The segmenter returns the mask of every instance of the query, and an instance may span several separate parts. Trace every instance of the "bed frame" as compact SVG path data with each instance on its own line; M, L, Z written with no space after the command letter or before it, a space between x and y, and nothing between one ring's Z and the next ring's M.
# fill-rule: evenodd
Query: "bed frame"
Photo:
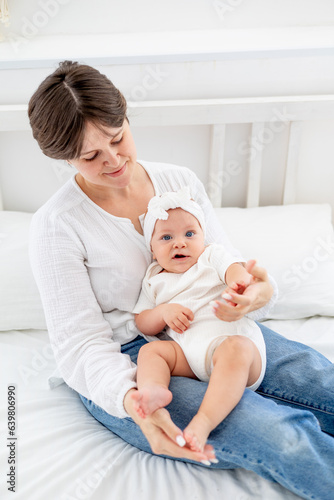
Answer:
M224 153L226 127L230 124L251 124L249 142L254 145L259 139L262 144L270 143L274 133L281 131L283 126L289 129L289 137L287 145L284 187L281 197L281 204L290 204L296 202L296 196L302 128L302 123L306 121L334 119L334 95L316 95L308 96L263 97L244 98L185 100L150 101L142 102L129 102L128 106L132 125L140 127L146 126L209 125L211 129L211 142L208 161L209 169L208 176L212 179L218 179L223 173L226 165ZM248 177L246 207L254 207L259 206L261 176L263 169L263 157L261 148L258 148L257 154L248 156ZM27 105L12 105L0 105L0 133L6 131L25 131L30 129L27 113ZM222 195L221 190L214 189L209 195L214 206L219 207L222 203ZM4 209L0 190L0 209Z

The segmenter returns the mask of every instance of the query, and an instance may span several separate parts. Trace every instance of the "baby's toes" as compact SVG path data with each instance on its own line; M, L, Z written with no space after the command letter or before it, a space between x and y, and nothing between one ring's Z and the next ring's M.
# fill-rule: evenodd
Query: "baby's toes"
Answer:
M186 441L188 445L192 451L202 452L203 450L203 445L202 447L196 435L189 429L184 431L184 436Z

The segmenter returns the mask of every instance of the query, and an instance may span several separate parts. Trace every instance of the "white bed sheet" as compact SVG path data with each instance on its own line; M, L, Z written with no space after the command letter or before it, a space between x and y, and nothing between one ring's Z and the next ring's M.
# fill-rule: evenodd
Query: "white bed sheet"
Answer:
M55 367L46 332L36 330L4 332L0 334L1 401L6 401L7 386L15 383L17 390L17 402L16 493L8 492L5 473L9 473L7 439L7 413L3 404L0 415L0 468L2 472L0 483L0 498L14 498L18 500L80 500L84 499L99 500L127 499L148 500L192 499L205 500L229 499L238 500L256 499L277 500L292 500L298 497L280 486L262 479L252 472L241 470L224 471L208 470L201 467L165 459L147 454L128 445L93 419L82 405L76 393L63 384L52 390L48 386L47 379ZM310 319L285 321L271 320L265 324L290 338L309 344L334 361L334 318L316 317Z

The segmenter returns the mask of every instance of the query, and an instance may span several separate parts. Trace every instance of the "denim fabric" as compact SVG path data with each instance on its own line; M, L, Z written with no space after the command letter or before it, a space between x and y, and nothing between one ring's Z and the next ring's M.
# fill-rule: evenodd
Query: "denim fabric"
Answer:
M259 324L265 339L267 350L267 367L264 379L256 393L247 389L238 405L210 435L208 442L214 446L219 463L210 466L222 469L244 468L248 469L267 479L278 483L305 499L332 500L334 488L334 439L330 434L334 435L334 365L321 354L302 344L290 341ZM171 404L167 407L176 425L183 429L197 411L207 387L206 383L180 377L173 377L170 386L173 396ZM82 401L92 415L104 425L127 442L144 451L151 453L147 440L131 418L119 419L108 414L92 402L81 396ZM129 354L135 363L139 349L145 342L142 338L138 338L123 347L122 352Z

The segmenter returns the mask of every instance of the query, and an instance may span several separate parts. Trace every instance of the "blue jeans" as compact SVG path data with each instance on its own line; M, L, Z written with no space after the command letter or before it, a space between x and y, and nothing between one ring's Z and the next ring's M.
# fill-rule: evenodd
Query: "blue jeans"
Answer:
M334 396L334 365L322 355L305 345L288 340L259 323L265 340L267 351L267 369L263 382L256 392L246 389L241 400L235 408L210 435L208 442L214 447L219 463L210 466L223 469L246 468L267 479L278 483L305 499L332 500L334 488ZM173 376L170 386L173 396L171 404L167 407L175 424L183 430L196 412L203 398L207 384L196 380ZM148 443L140 429L131 418L119 419L108 414L92 402L81 396L82 401L92 415L105 426L126 441L141 450L152 453ZM122 352L129 354L135 363L139 349L146 341L139 337L132 342L122 347Z

